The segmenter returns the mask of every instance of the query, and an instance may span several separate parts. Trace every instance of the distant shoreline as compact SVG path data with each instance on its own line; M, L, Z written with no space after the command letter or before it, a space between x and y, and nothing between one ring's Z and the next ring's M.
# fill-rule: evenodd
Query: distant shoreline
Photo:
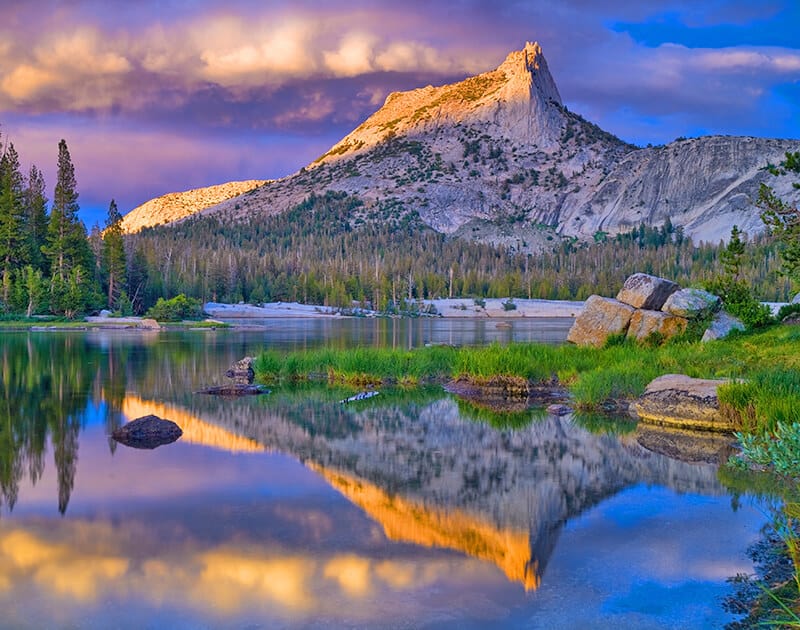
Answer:
M419 304L430 311L426 316L446 318L499 319L574 317L582 310L585 302L558 300L491 298L477 300L472 298L454 298L450 299L422 300ZM230 319L270 319L293 318L339 318L356 316L371 317L383 317L387 314L365 309L355 308L350 312L342 313L343 309L336 307L302 304L294 302L281 302L267 303L260 306L245 304L226 304L210 302L204 305L204 311L212 318L223 321Z

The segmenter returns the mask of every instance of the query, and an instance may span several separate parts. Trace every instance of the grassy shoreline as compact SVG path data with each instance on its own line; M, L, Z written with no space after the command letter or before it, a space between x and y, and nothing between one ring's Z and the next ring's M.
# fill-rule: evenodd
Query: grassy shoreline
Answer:
M530 385L557 384L566 388L579 408L596 409L611 401L631 400L639 396L650 381L663 374L680 373L694 377L747 379L747 383L729 385L720 389L720 400L740 415L743 429L748 432L773 431L777 421L800 421L800 327L776 325L761 331L737 335L725 340L705 344L680 342L652 348L626 342L599 349L569 345L556 346L533 343L520 343L479 347L428 347L409 350L373 348L325 349L285 353L268 350L259 356L254 367L261 382L299 382L307 380L323 380L363 387L384 384L416 385L465 378L477 383L487 383L499 378Z

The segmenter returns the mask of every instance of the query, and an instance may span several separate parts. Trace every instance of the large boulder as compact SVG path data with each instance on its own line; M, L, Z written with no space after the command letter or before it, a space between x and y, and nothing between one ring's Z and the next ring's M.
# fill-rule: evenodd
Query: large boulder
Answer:
M730 432L734 430L733 424L720 413L717 392L718 386L730 382L726 380L697 379L682 375L669 374L654 379L647 387L644 393L634 404L632 408L643 422L688 429Z
M129 447L141 449L153 449L159 446L175 442L182 434L181 428L174 422L160 418L154 415L148 415L136 419L116 429L112 434L113 439Z
M791 304L800 304L800 293L796 294L798 295L795 295L791 302Z
M639 342L647 340L651 335L656 334L660 335L663 339L669 339L683 332L689 323L687 319L659 311L647 310L636 310L633 314L631 318L627 334L628 339L634 339Z
M735 330L744 331L745 327L742 321L735 317L723 311L719 311L715 316L701 338L701 342L706 342L714 340L721 339L726 337Z
M635 308L651 310L657 310L661 309L668 297L679 290L679 285L669 280L643 273L637 273L628 277L619 292L616 299Z
M596 347L602 347L610 336L616 334L623 334L627 331L630 320L634 312L634 308L615 299L601 297L593 294L587 299L583 309L576 319L568 334L567 340L578 345L590 345Z
M668 297L661 310L670 314L691 319L695 319L716 312L721 307L721 301L719 297L706 291L699 289L688 288L679 290Z

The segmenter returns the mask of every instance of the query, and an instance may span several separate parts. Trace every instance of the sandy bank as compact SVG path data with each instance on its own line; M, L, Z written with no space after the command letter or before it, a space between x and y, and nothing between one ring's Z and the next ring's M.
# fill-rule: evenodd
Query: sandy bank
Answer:
M433 306L439 316L449 318L502 318L547 317L575 317L583 307L584 302L517 299L513 300L514 309L506 310L503 303L509 303L509 299L487 299L478 304L471 298L451 299L423 300L424 305ZM209 302L204 305L204 310L212 317L223 320L230 319L306 318L311 317L341 317L340 309L332 307L281 302L264 304L260 307L246 304L238 304L234 305ZM358 313L375 317L376 312L361 309Z

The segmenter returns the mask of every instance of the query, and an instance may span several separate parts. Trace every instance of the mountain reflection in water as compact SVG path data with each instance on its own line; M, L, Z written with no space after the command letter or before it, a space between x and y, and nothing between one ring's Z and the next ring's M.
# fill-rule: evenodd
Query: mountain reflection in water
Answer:
M528 609L515 593L537 590L537 608L563 608L545 586L565 583L563 560L552 569L561 538L581 534L568 527L594 508L650 487L666 494L652 500L683 506L673 493L686 493L720 514L726 511L717 498L726 496L714 466L686 464L642 449L634 437L589 432L568 418L545 417L520 428L499 430L469 418L468 410L441 390L389 393L355 405L338 405L343 392L304 387L243 401L192 395L200 385L212 383L232 361L255 350L246 344L170 341L158 344L135 337L99 342L88 335L11 335L0 342L3 406L0 412L0 489L3 501L0 524L0 599L8 625L50 627L53 605L68 619L96 618L95 626L141 627L153 615L180 608L184 627L273 619L315 619L372 625L388 614L409 615L426 624L448 618L436 593L444 589L458 619L507 618ZM119 424L150 413L176 421L185 431L181 441L150 453L115 447L106 437ZM657 570L667 571L674 561L681 579L719 582L749 565L730 561L721 549L707 562L690 566L678 561L677 550L651 541ZM682 531L688 550L713 551L708 541L691 547L691 535L706 539L702 527ZM135 600L144 608L120 624L119 608ZM45 593L55 600L43 608L34 603ZM165 616L156 626L172 627L176 617ZM56 508L65 518L51 519Z

